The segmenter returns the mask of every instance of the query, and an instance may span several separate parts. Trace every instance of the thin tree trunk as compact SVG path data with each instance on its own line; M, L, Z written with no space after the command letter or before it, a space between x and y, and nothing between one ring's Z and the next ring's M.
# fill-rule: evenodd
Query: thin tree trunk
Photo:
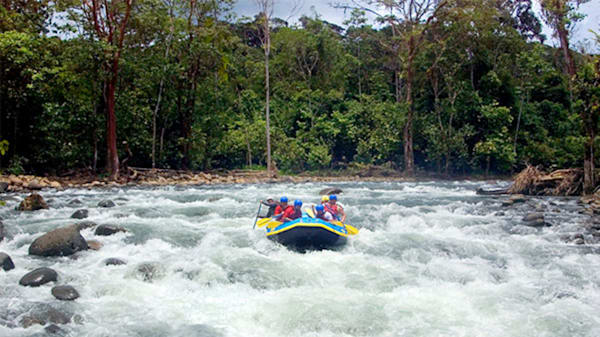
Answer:
M407 63L406 92L406 102L408 106L408 111L406 123L404 127L403 137L404 143L404 152L405 170L404 172L406 176L414 176L414 163L413 140L413 99L412 95L413 79L413 55L411 54L408 58Z
M516 151L518 135L519 132L521 116L522 116L523 102L523 98L521 94L520 101L519 112L518 117L515 134L514 139L513 151L516 156L517 150Z
M116 74L114 72L112 77L107 84L107 102L106 106L107 132L107 167L111 175L111 179L116 180L119 175L119 162L117 150L116 120L115 109Z

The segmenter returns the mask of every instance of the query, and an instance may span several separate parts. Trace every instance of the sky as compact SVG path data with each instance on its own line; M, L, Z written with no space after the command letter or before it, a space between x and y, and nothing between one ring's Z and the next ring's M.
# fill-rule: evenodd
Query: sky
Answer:
M343 21L349 18L349 12L345 14L343 9L333 8L332 3L347 3L351 1L347 0L275 0L274 16L293 22L303 15L314 17L315 13L319 14L322 19L339 25L343 25ZM593 39L594 35L588 31L592 29L600 34L600 0L590 0L589 2L581 6L579 11L587 15L584 20L578 23L573 33L572 40L575 48L579 44L589 44L587 51L595 48L598 53L597 47L590 47L593 45L588 41ZM254 16L258 11L258 7L254 0L238 0L233 10L240 16ZM548 44L553 45L558 45L558 41L553 41L552 36L552 32L548 27L544 27L544 33L549 39ZM534 0L534 9L539 12L539 7L538 0ZM299 4L299 9L292 11L294 4Z

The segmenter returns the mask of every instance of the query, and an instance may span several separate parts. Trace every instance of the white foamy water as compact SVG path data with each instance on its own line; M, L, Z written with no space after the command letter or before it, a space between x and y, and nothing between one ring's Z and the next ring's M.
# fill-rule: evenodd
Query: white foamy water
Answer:
M600 336L600 247L568 245L561 237L579 232L586 216L579 214L576 199L534 198L524 204L502 208L502 197L478 196L474 193L484 182L356 183L327 184L279 184L181 188L42 191L51 209L28 213L14 211L16 199L0 210L8 237L0 243L0 251L11 256L17 268L8 272L0 271L0 336L44 336L44 326L21 327L20 320L46 306L74 316L71 323L60 326L66 336L423 336L566 336ZM285 195L311 204L319 201L318 191L328 185L344 189L340 199L349 215L347 221L362 231L341 250L300 254L267 240L263 229L251 229L260 199ZM30 242L51 229L76 222L70 215L81 207L89 210L89 221L125 227L129 232L105 237L94 235L94 228L81 231L84 237L102 242L102 250L79 252L76 257L44 258L28 256ZM42 266L53 268L59 273L58 283L74 286L82 296L73 302L60 302L51 295L52 283L34 289L17 285L23 274ZM542 207L551 226L540 229L524 226L521 218L536 207ZM152 278L146 280L137 267L145 264L154 267ZM113 208L97 208L98 201L111 198L118 205ZM104 259L117 258L127 261L126 265L104 266ZM75 198L83 204L68 205Z

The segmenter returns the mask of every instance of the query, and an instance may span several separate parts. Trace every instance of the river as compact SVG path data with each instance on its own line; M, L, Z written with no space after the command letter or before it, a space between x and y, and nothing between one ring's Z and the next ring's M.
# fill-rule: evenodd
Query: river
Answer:
M75 315L71 324L60 325L63 336L229 336L233 337L294 336L446 336L451 337L600 336L600 253L597 245L573 245L562 238L577 233L588 217L580 213L576 198L531 198L525 203L502 207L503 197L475 195L478 187L506 186L506 182L374 182L237 185L185 187L44 190L42 194L51 209L27 213L13 210L19 201L9 201L0 211L8 236L0 244L0 251L9 254L17 267L9 272L0 271L0 336L41 336L46 333L40 324L24 329L18 321L44 304ZM318 190L330 186L341 188L340 202L345 206L349 222L361 231L340 251L293 252L266 239L264 229L252 229L259 199L284 195L310 203L319 201ZM104 245L99 251L78 252L75 257L43 258L28 256L30 242L47 231L74 222L69 216L78 208L88 208L91 222L124 226L129 232L97 237L92 228L81 231L86 240L96 239ZM19 286L19 279L28 272L43 265L59 272L58 283L74 286L82 297L72 302L57 301L49 292L54 283L35 288ZM523 225L522 217L536 207L543 210L550 227L536 228ZM150 280L137 268L145 263L156 267ZM98 201L111 198L118 206L111 208L97 208ZM107 266L102 262L110 257L127 261L125 265ZM68 205L75 198L83 204Z

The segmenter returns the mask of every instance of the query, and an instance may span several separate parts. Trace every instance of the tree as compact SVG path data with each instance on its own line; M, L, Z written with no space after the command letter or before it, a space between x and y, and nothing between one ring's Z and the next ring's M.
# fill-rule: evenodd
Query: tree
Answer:
M105 44L105 59L103 64L103 68L106 75L106 80L104 86L104 95L106 111L107 170L110 174L112 179L117 179L119 175L119 161L117 149L117 124L115 110L115 94L119 73L119 63L123 47L124 40L127 30L127 25L130 18L133 2L133 0L114 0L110 1L92 0L84 0L81 7L86 23L91 26L96 37Z
M273 174L273 169L271 157L271 147L270 124L270 83L269 60L271 49L271 41L270 22L273 12L274 4L274 0L255 0L255 1L259 8L260 13L258 22L261 30L260 38L263 50L264 50L265 76L265 106L266 128L266 140L267 162L267 170L269 174Z

